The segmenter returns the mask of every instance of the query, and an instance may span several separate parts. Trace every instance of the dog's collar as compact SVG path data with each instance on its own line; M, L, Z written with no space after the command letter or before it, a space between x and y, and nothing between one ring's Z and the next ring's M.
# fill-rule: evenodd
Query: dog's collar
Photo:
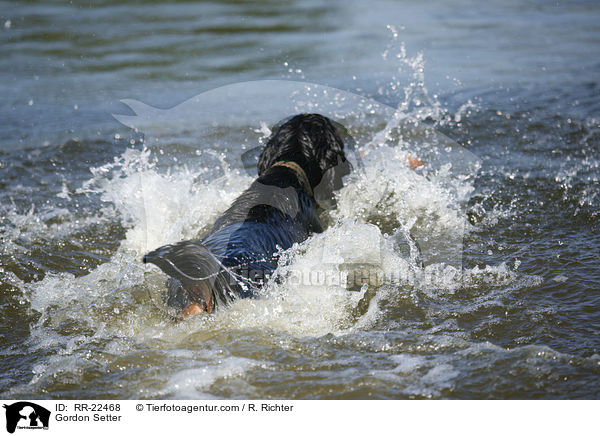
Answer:
M271 168L278 166L283 166L288 168L294 171L298 176L302 185L303 185L305 189L310 196L314 196L313 191L308 178L305 172L300 165L292 161L279 161L272 165Z

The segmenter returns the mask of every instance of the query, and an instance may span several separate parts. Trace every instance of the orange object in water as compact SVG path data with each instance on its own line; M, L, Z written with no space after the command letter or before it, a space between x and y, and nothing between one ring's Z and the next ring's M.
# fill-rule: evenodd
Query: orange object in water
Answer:
M410 156L408 156L408 160L410 168L414 170L419 167L424 165L424 162L417 158L414 158Z
M190 304L182 311L182 317L185 318L190 317L188 316L196 315L207 311L202 307L199 303L195 302Z

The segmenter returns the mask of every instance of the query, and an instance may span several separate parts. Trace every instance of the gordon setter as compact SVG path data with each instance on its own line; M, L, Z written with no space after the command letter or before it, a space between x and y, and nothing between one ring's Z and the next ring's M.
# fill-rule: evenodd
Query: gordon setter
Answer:
M276 268L278 252L306 239L312 232L322 232L322 225L317 211L318 201L332 200L334 191L342 187L342 177L350 173L351 167L345 156L342 136L345 131L342 126L319 114L299 114L276 126L258 160L258 178L233 203L202 238L163 246L145 255L143 259L144 263L153 263L169 276L165 298L167 305L178 310L182 316L213 311L220 306L227 305L235 299L256 296L261 287Z

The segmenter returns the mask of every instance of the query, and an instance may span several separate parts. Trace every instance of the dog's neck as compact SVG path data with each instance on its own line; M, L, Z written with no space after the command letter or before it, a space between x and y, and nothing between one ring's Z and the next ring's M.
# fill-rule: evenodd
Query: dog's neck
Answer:
M302 168L302 167L295 162L291 161L279 161L272 165L271 168L278 166L286 167L294 171L297 175L301 183L304 187L307 192L310 196L314 196L313 190L311 186L308 178L305 171Z

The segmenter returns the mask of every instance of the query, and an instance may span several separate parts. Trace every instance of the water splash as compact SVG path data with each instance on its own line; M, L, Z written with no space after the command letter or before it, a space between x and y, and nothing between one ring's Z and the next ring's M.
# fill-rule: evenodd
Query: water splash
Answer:
M393 108L375 100L322 85L285 81L246 82L210 91L169 110L160 110L130 100L126 101L136 114L116 118L146 135L142 149L128 149L109 163L91 169L92 177L73 193L101 197L103 213L110 213L124 229L124 238L109 260L82 277L67 273L48 273L42 280L27 284L15 282L39 317L32 325L28 346L43 357L34 368L31 384L14 393L36 392L57 384L85 385L85 376L100 368L117 373L134 387L120 390L141 397L213 398L213 385L229 378L241 383L250 371L272 367L273 359L231 351L231 344L244 339L261 350L277 347L294 350L306 338L374 343L369 337L403 322L398 331L408 327L407 340L428 346L430 338L465 347L464 331L448 322L439 327L443 337L416 322L405 321L397 313L423 312L427 323L437 319L432 304L470 313L493 303L512 288L523 288L523 276L503 265L461 269L463 231L470 231L464 207L471 196L478 160L423 120L443 121L446 114L424 85L424 54L409 57L396 29L394 35L383 57L398 64L398 72L380 95L400 102ZM260 143L274 122L300 111L318 111L344 123L357 142L348 150L356 170L336 197L338 207L327 214L329 229L282 253L280 266L261 299L237 301L228 308L209 316L173 323L159 300L165 277L139 260L149 248L200 235L252 181L237 158L249 146ZM452 386L458 376L454 358L427 358L403 349L390 358L394 371L373 372L374 379L401 378L407 395L435 397ZM174 137L202 145L197 167L175 163L165 166L159 161L166 143L172 143ZM136 369L144 366L158 374L150 385L135 380ZM36 221L38 211L10 217L25 232L28 227L15 221ZM410 157L421 159L426 165L411 169ZM395 349L386 338L380 348ZM455 295L464 291L461 302L454 304ZM464 117L469 106L463 107L457 116ZM47 228L48 239L59 230ZM500 295L488 290L502 286ZM411 80L404 82L400 74L408 74ZM223 149L231 153L223 159Z

